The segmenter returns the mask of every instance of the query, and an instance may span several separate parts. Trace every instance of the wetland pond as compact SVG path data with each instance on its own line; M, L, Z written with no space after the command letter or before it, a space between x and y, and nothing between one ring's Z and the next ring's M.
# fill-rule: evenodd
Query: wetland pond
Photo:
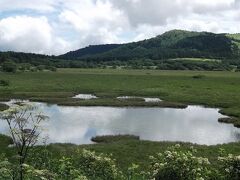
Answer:
M42 112L50 117L50 119L42 125L48 130L42 133L49 136L48 143L63 143L86 144L90 144L92 137L100 135L110 135L129 134L139 136L141 140L162 141L175 141L188 142L200 144L211 145L227 143L232 142L236 142L240 140L240 129L236 128L230 124L219 123L217 118L226 117L218 113L219 109L210 108L206 108L199 106L189 106L185 109L161 108L136 108L100 107L69 107L65 106L51 105L44 103L36 103ZM7 134L8 132L6 122L0 120L0 133Z

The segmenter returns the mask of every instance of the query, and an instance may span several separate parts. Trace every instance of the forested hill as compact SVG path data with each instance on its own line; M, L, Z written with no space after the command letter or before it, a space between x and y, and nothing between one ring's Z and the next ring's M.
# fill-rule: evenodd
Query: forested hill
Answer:
M74 51L71 51L63 55L59 56L60 57L67 59L77 59L77 57L82 57L88 55L94 55L99 54L110 51L117 48L121 46L120 44L105 44L103 45L91 45L87 47Z
M124 44L118 44L100 45L90 46L76 51L72 51L60 56L60 58L67 59L77 59L100 60L104 61L113 60L125 60L142 58L143 59L148 59L157 60L175 58L215 58L219 59L234 58L239 57L240 35L236 34L217 34L205 32L194 32L179 30L172 30L156 37L142 41Z
M49 61L49 59L54 59L55 57L56 56L51 56L40 54L29 53L19 52L10 51L6 52L1 52L0 50L0 64L7 60L11 60L15 62L16 63L27 63L34 64L34 63L39 65L44 61Z
M172 30L156 37L142 41L123 44L92 45L78 50L69 52L63 55L57 56L50 56L27 53L11 52L0 52L0 71L5 68L6 70L10 66L14 70L19 69L35 71L34 70L65 68L121 68L144 69L180 70L221 70L240 71L240 34L217 34L205 32L194 32L179 30Z

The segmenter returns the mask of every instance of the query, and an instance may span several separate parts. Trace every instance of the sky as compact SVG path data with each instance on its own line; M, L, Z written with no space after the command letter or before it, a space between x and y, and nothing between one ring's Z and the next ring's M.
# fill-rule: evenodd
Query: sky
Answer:
M218 33L240 33L240 0L0 0L0 51L9 51L28 52L52 55L58 55L90 45L114 43L123 43L141 40L153 37L173 29L179 29L195 31L206 31Z

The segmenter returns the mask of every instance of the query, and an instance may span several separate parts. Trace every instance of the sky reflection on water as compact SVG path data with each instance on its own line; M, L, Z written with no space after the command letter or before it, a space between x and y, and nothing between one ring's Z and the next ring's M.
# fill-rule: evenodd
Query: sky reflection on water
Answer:
M51 118L44 126L48 130L43 133L49 135L49 143L65 143L86 144L91 143L91 137L98 135L105 135L128 134L138 135L142 140L163 141L180 141L211 145L240 141L240 129L235 128L234 125L218 123L217 119L224 116L218 113L218 109L206 108L198 106L190 106L185 109L157 108L126 108L104 107L68 107L53 105L48 105L44 103L38 103L38 105L43 112ZM0 122L0 133L7 133L7 127L4 122Z

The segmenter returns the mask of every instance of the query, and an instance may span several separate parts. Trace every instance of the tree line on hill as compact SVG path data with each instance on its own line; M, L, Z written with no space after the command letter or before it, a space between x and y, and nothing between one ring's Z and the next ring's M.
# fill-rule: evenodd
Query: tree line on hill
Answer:
M27 53L7 52L3 52L1 53L0 54L0 71L8 72L12 72L14 73L18 71L31 71L31 72L47 70L52 71L56 71L56 65L52 58L49 56L34 54Z
M224 71L240 71L240 60L236 59L221 60L217 61L213 61L189 60L190 59L185 60L184 58L177 60L171 59L173 60L162 60L142 59L144 58L138 59L132 59L124 61L115 60L111 61L97 61L91 60L87 61L79 60L68 60L58 59L50 57L40 58L31 57L30 59L24 59L23 61L19 61L19 59L12 58L8 58L3 60L0 53L0 71L10 72L25 71L31 71L31 72L48 70L46 71L56 71L57 68L111 68L115 69L119 68L124 69L148 69L171 70L193 70Z
M220 34L216 34L204 32L193 32L178 30L173 30L151 39L131 43L121 44L116 44L96 45L90 46L58 56L51 56L28 53L8 52L0 52L0 65L2 70L7 72L24 71L36 71L49 70L54 71L58 68L118 68L141 69L180 70L240 70L240 35ZM203 59L210 59L206 61ZM215 61L216 58L219 61Z

